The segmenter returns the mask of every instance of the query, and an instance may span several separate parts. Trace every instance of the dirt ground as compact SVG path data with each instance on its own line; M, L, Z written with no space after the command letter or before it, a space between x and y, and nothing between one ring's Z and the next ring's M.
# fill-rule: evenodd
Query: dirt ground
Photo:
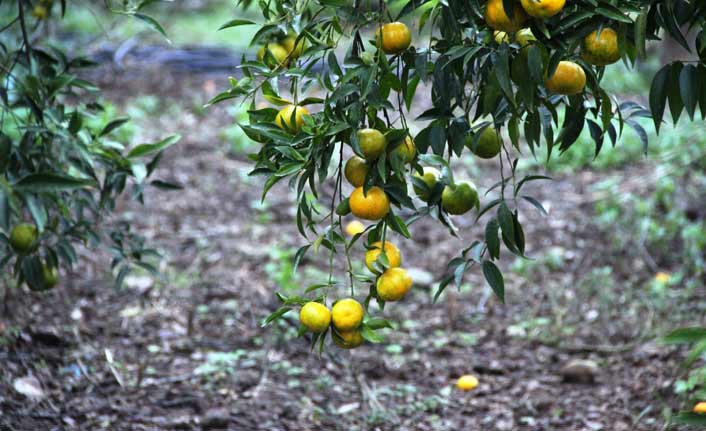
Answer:
M330 346L321 357L309 350L307 340L295 337L295 313L291 313L291 323L261 328L261 320L279 305L274 293L286 279L286 259L274 258L272 250L289 250L305 244L293 222L293 198L283 184L272 189L265 207L259 204L262 180L246 176L251 166L244 154L232 154L218 131L233 121L224 105L209 109L203 117L185 110L178 119L168 112L141 120L151 138L172 131L183 134L182 142L167 152L157 176L185 185L182 192L150 192L144 209L126 201L114 222L128 221L164 253L164 281L133 275L123 290L115 290L106 269L110 257L86 250L82 266L65 276L61 287L47 294L15 293L10 306L12 314L0 320L4 332L0 349L0 430L165 430L188 429L271 430L487 430L648 431L662 429L664 409L680 407L672 389L684 352L654 342L655 331L688 319L690 310L667 310L666 316L641 302L625 286L646 268L641 259L606 246L614 232L602 232L593 224L590 185L597 181L597 174L589 170L534 186L533 193L551 209L547 219L528 206L524 211L529 255L542 256L549 250L560 250L564 259L558 268L537 267L529 277L510 272L511 256L506 258L507 305L486 297L488 288L478 270L470 271L463 290L446 294L433 306L429 280L420 283L406 299L381 313L398 324L381 345L369 344L350 352ZM407 267L415 269L419 278L440 278L446 262L480 233L469 216L458 219L462 240L451 238L442 226L429 219L411 226L413 240L398 240ZM105 93L122 107L143 90L161 97L165 104L175 104L217 89L223 82L207 76L187 77L159 73L149 77L126 71ZM597 366L593 383L565 382L560 371L573 359L592 360ZM584 286L587 269L600 266L613 268L608 293ZM34 376L46 397L30 401L12 388L17 377ZM456 377L474 372L482 382L476 391L461 393L452 387ZM301 269L315 275L324 269L324 257L311 254ZM483 188L492 185L491 166L483 164L475 181ZM633 173L650 168L637 161Z

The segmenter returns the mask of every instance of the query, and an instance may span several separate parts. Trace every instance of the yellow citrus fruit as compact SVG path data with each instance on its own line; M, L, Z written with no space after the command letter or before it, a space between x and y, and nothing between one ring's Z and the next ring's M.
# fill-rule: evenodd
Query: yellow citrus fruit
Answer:
M412 162L416 156L416 147L414 142L411 137L407 136L394 150L394 153L396 153L400 159L407 163Z
M659 272L657 273L656 273L654 278L656 282L665 284L669 282L671 278L670 274L663 272Z
M456 215L460 215L465 213L471 209L479 206L479 197L475 185L470 182L460 182L453 186L447 184L442 193L442 206L449 214Z
M495 30L493 33L494 39L497 44L508 43L510 43L511 39L509 34L503 31L499 31Z
M366 177L369 171L369 167L365 159L354 155L346 163L344 170L344 174L349 183L355 187L359 187L363 186Z
M479 384L478 380L475 376L471 375L463 375L458 379L456 384L457 388L463 391L469 391L475 389Z
M257 55L257 59L262 62L265 57L265 52L267 49L274 58L275 58L276 62L275 64L269 64L270 68L274 68L280 65L285 65L288 57L289 53L287 49L281 45L277 43L270 43L265 46L261 47Z
M397 54L406 50L411 45L411 33L408 27L404 23L398 22L394 22L392 23L384 24L376 33L376 41L378 46L387 54Z
M700 402L696 404L693 409L693 412L697 414L706 414L706 402Z
M300 39L298 43L296 40L298 36L294 33L290 33L287 37L282 40L280 44L287 52L290 59L298 59L301 55L305 48L306 40L305 38Z
M530 28L525 28L518 31L515 36L515 41L519 44L521 48L523 48L537 41L536 37L535 37Z
M489 0L486 5L485 18L486 22L492 29L509 33L513 33L518 31L526 21L528 18L523 8L516 2L514 6L514 13L511 19L506 13L503 6L503 0Z
M333 336L333 340L335 344L339 347L347 349L351 349L359 346L363 344L364 340L360 332L361 331L354 330L350 331L337 331L336 336Z
M553 76L545 81L545 87L552 93L567 95L574 95L582 92L586 83L586 76L584 71L581 66L573 62L567 61L560 61Z
M38 238L37 230L34 224L22 223L13 228L10 234L10 245L15 252L22 254L28 253L32 251Z
M33 9L32 11L32 15L39 20L43 20L47 18L48 14L48 10L45 6L41 5L36 5Z
M401 265L402 259L400 251L395 245L388 241L385 241L384 251L390 267L397 267ZM381 248L382 242L378 241L372 244L372 248L368 250L365 255L365 263L369 270L375 273L377 272L374 265L378 257L381 253Z
M304 123L304 117L310 115L308 110L301 106L289 105L280 110L275 119L275 123L281 128L287 130L300 131Z
M352 193L349 199L350 210L357 217L368 220L378 220L384 218L388 213L390 209L390 202L388 197L384 190L376 186L372 186L365 195L363 187L356 188Z
M423 175L418 174L420 173L414 172L413 176L422 180L427 186L427 190L422 189L422 188L415 185L413 187L415 192L421 199L425 201L429 200L431 191L434 187L438 181L440 177L440 172L436 168L430 167L423 167Z
M384 301L397 301L403 298L410 289L413 283L412 279L404 269L398 267L394 267L386 270L378 279L376 283L377 294L380 299Z
M358 328L362 322L363 318L364 310L361 304L357 300L350 298L337 301L333 306L332 311L332 319L334 327L339 331L352 331Z
M366 160L375 160L385 151L387 144L386 137L378 130L370 128L358 130L357 135L361 151Z
M551 17L559 13L564 7L566 0L520 0L523 8L527 14L533 17L542 19Z
M484 159L492 159L500 153L502 146L502 141L499 134L496 129L491 126L485 128L478 139L475 149L473 147L473 136L470 135L465 138L465 145L477 156Z
M345 230L346 234L350 236L354 236L365 231L365 227L361 222L357 220L353 220L346 225Z
M584 38L582 45L582 58L588 63L599 66L603 66L617 62L621 58L618 42L618 35L612 28L603 28L600 32L594 31Z
M306 303L300 310L300 321L309 331L316 333L324 332L329 327L331 320L331 313L326 306L318 302L311 301Z

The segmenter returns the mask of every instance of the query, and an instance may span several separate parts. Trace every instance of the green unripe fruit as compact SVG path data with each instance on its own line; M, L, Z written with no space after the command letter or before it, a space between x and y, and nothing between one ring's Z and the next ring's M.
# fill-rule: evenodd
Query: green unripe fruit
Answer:
M10 245L15 252L21 254L27 254L33 250L38 237L37 229L35 225L27 223L16 225L12 230L10 236Z

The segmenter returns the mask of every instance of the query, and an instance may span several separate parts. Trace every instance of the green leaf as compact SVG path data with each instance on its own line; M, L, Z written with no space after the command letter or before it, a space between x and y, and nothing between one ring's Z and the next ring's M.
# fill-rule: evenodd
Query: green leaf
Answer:
M706 338L706 327L683 327L675 330L663 337L663 341L668 344L677 344L694 343Z
M236 19L229 21L222 25L218 30L222 30L239 26L257 24L254 22L249 20L243 19Z
M498 259L500 254L500 241L498 232L499 230L499 225L496 219L491 219L487 224L485 230L485 239L488 249L490 256L494 259Z
M93 186L95 183L90 180L80 179L61 174L47 173L40 173L36 174L31 174L21 179L13 186L23 192L33 193L46 192L59 192L66 191Z
M113 120L108 123L101 131L98 136L104 136L108 134L117 129L129 121L130 119L126 117L122 117Z
M661 125L665 110L667 98L667 80L669 76L669 64L658 71L654 77L651 86L649 98L649 103L655 125L656 131L658 134Z
M674 423L695 426L702 427L706 427L706 415L701 414L697 414L690 412L683 412L672 418Z
M691 120L693 121L700 88L699 89L700 83L698 77L698 69L693 65L685 65L682 69L679 75L679 85L680 95L686 110Z
M361 334L364 339L372 343L381 343L385 340L381 335L377 333L371 328L367 325L363 325L361 330Z
M131 150L128 154L127 157L132 159L147 156L161 151L173 145L181 139L181 135L172 135L156 143L144 144L139 145Z
M161 34L167 41L167 42L171 43L171 41L169 40L165 31L158 21L151 17L145 14L139 13L135 13L131 15L143 22L149 27L155 31Z
M493 262L487 260L482 263L482 270L485 278L488 283L496 295L503 304L505 302L504 295L504 280L501 272Z

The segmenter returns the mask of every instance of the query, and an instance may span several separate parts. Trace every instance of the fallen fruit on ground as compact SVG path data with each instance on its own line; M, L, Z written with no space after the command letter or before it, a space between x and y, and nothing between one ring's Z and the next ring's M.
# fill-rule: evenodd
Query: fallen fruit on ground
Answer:
M560 61L552 77L545 81L545 86L550 92L565 95L574 95L582 92L586 84L586 76L584 71L581 66L573 62L567 61Z
M390 207L390 202L386 193L379 187L373 185L365 194L363 186L356 188L352 193L349 199L349 203L352 214L360 218L367 220L379 220L383 218L389 213Z
M363 186L366 177L369 171L369 167L365 159L354 155L346 163L344 169L344 174L349 183L355 187L359 187Z
M410 289L413 283L412 279L404 269L397 267L386 269L386 271L377 279L376 286L377 294L379 299L390 302L402 299Z
M310 115L308 110L301 106L289 105L280 110L275 119L275 123L281 128L288 131L294 131L299 132L304 123L304 117Z
M467 181L465 182L460 182L454 185L446 185L442 194L442 206L449 214L456 215L460 215L465 213L475 207L479 207L479 199L476 187L473 183Z
M457 388L463 391L469 391L475 389L479 385L479 381L475 376L471 375L463 375L457 380L456 385Z
M376 33L376 44L387 54L397 54L406 50L411 45L411 33L406 24L399 22L394 22L392 23L384 24Z
M364 313L364 310L361 304L353 298L348 298L337 301L332 308L332 321L335 328L339 331L352 331L358 328L362 322Z
M331 320L331 313L327 307L321 303L312 301L305 304L300 311L300 323L306 327L310 332L318 333L326 331L330 324Z
M397 267L401 265L402 261L400 250L395 245L388 241L385 241L384 251L388 261L388 268ZM381 247L383 242L378 241L372 244L372 248L367 251L365 255L365 263L368 269L374 273L378 272L374 265L382 251Z
M606 27L599 31L595 30L585 37L582 43L582 50L581 57L588 63L599 66L605 66L616 62L621 58L618 42L618 34L611 28Z
M696 404L693 409L693 412L697 414L706 414L706 402L700 402Z

